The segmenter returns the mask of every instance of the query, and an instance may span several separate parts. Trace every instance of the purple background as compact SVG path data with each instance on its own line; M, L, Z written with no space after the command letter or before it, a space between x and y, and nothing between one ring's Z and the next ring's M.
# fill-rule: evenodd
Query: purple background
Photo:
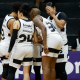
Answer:
M67 80L80 80L80 65L79 68L79 73L76 73L75 68L75 64L73 63L78 62L80 62L80 52L78 51L73 51L75 52L70 51L69 52L68 57L69 55L69 60L68 61L72 63L74 67L74 69L69 75L68 73ZM31 80L35 80L35 74L31 73L30 76ZM23 75L21 74L19 74L19 79L14 79L17 80L23 80ZM20 69L22 72L22 65ZM0 76L0 80L1 80L1 74ZM40 76L42 77L42 75ZM42 80L43 80L44 79L42 79Z

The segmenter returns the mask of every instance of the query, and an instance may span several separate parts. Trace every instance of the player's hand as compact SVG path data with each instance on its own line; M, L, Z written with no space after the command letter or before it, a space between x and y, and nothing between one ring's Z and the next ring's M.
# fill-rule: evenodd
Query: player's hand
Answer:
M47 6L46 9L47 11L50 15L52 17L56 14L56 10L52 8L49 6Z
M48 47L46 46L44 46L44 53L47 54L49 53Z
M8 53L10 52L6 53L5 57L8 58L9 58L10 53Z

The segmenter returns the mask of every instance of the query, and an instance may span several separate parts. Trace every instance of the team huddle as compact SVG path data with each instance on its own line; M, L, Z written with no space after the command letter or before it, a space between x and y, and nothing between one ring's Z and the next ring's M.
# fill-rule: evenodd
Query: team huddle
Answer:
M3 71L1 80L14 80L14 77L16 70L20 68L22 63L23 67L23 80L30 80L30 66L32 65L37 66L41 66L42 64L43 76L43 80L56 80L54 79L61 80L67 80L67 75L65 69L65 65L67 61L68 47L67 43L66 28L66 17L65 13L61 12L56 12L56 8L55 5L53 9L52 5L54 4L52 2L48 2L45 8L48 15L49 13L49 17L47 19L42 16L41 15L41 11L35 6L29 6L28 4L24 4L19 2L14 2L12 5L12 10L11 14L6 15L3 22L1 32L0 52L0 55L3 66ZM28 16L29 14L30 18L29 20ZM39 80L41 79L37 79L35 80ZM38 69L37 70L38 72Z

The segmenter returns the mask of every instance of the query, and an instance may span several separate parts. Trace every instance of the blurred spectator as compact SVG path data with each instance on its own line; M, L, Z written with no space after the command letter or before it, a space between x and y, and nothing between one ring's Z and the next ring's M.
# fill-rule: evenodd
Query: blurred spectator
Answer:
M79 29L78 36L72 45L72 51L80 51L80 31Z
M45 0L36 0L36 6L39 8L40 3L44 1Z

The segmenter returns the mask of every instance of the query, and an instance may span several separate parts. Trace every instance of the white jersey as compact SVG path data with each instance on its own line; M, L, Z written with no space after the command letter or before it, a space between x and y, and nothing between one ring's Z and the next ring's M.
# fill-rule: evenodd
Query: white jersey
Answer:
M38 47L39 50L35 50L35 52L33 56L35 58L40 58L41 56L40 52L42 51L42 44L36 43L34 43L34 47ZM42 34L41 31L37 26L36 28L39 36L40 35L42 38Z
M77 46L76 51L80 51L80 45L78 37L76 40L77 42Z
M43 22L44 26L45 25L47 33L47 38L48 36L48 35L53 34L59 34L56 30L53 24L47 19L43 17L42 16Z
M63 62L67 62L68 58L67 60L68 48L67 41L68 43L67 39L66 28L66 24L65 24L63 29L60 29L56 24L54 20L54 19L50 20L50 18L50 15L48 18L48 21L49 19L51 22L55 27L56 29L59 33L62 38L63 42L63 45L58 57L57 62L58 63ZM61 12L57 13L56 17L58 18L58 17Z
M33 22L25 19L19 19L20 24L20 28L18 32L18 34L15 44L15 46L30 45L34 45L32 43L32 39L34 31L34 26Z
M67 42L67 38L66 29L66 23L63 29L60 29L56 24L54 20L55 19L50 20L50 16L49 15L48 20L52 21L51 22L54 26L61 36L63 40L63 42L64 46ZM58 17L61 12L60 12L55 16Z
M14 17L12 16L6 15L6 17L5 17L2 25L1 34L1 45L8 46L9 46L11 37L10 36L10 30L7 25L8 25L8 23L10 19L14 19Z

